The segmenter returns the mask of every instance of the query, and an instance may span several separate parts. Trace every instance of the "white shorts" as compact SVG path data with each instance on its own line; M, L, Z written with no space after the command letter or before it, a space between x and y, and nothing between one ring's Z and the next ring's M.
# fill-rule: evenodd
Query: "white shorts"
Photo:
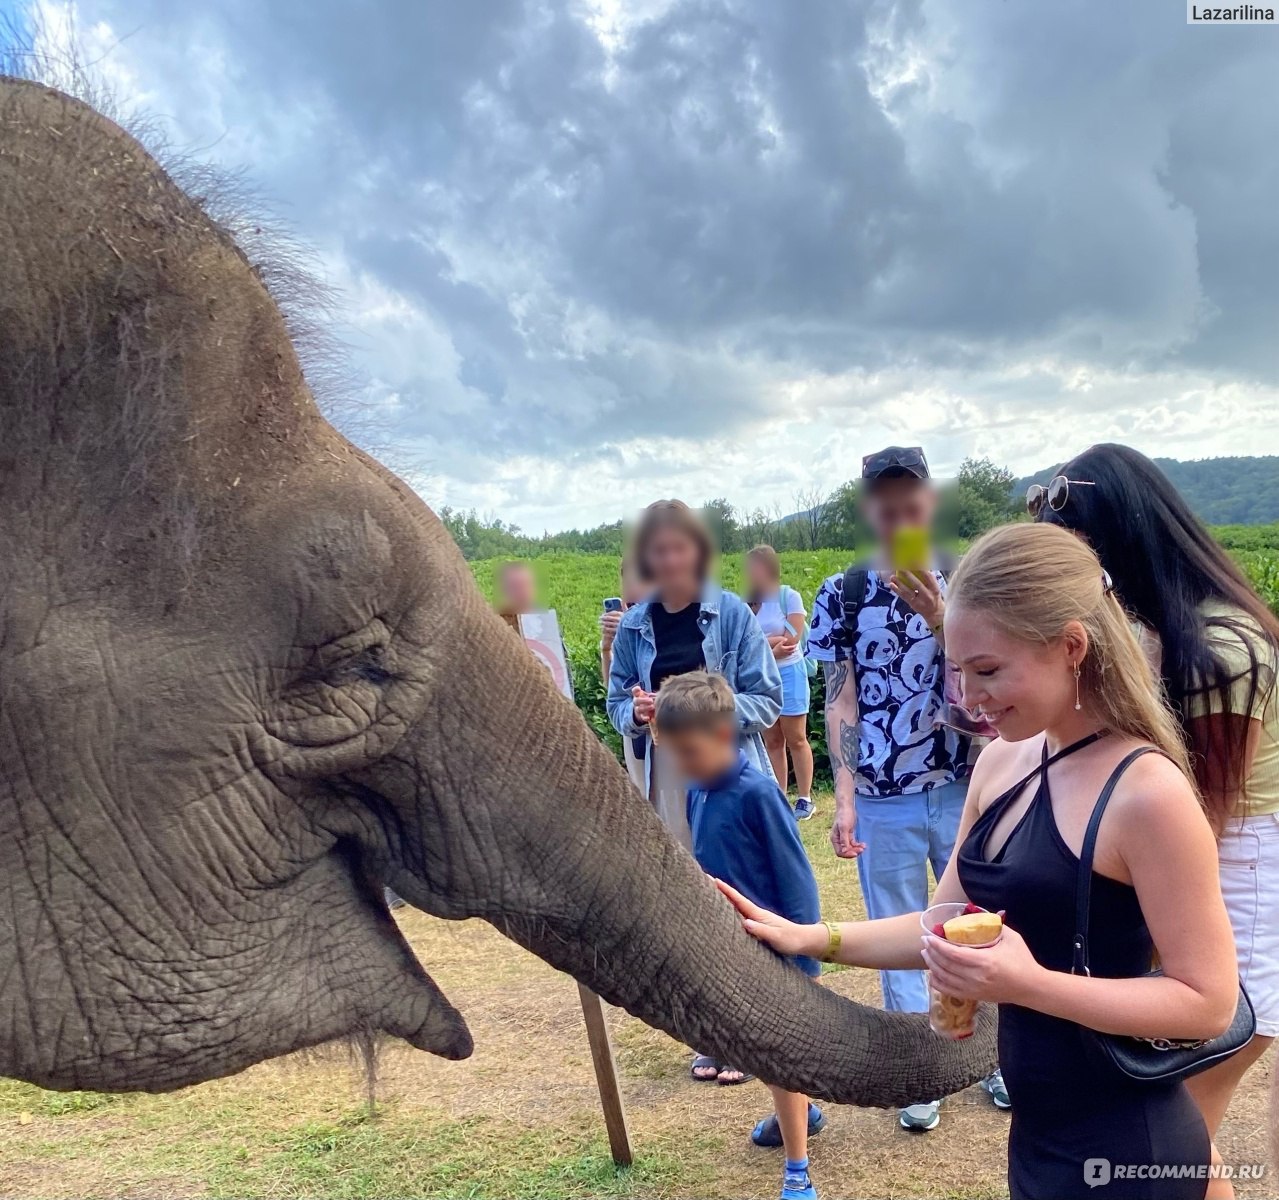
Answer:
M1256 1013L1257 1035L1279 1036L1279 814L1230 819L1219 843L1221 888L1235 937L1239 973Z

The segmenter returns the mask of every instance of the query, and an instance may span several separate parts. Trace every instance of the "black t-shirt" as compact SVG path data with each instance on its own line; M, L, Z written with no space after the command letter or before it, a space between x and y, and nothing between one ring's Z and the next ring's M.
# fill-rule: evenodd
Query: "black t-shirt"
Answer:
M651 608L656 653L652 668L652 684L655 691L666 678L705 667L701 630L698 624L701 603L696 601L675 612L669 612L660 601L654 601Z

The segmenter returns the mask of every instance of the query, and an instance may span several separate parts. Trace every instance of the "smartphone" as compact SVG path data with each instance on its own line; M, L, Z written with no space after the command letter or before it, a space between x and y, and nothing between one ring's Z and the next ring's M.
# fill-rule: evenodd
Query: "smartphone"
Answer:
M892 538L892 567L895 572L908 571L914 573L928 570L931 562L931 548L929 531L923 527L905 527L895 531Z
M623 603L621 597L609 597L604 599L603 604L603 611L608 612L621 611L623 607Z

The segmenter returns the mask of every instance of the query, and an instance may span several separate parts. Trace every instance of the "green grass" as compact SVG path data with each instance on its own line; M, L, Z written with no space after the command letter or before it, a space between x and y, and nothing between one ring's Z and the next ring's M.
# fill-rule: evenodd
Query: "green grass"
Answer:
M603 599L618 592L618 559L610 555L550 554L531 559L543 604L556 611L568 654L576 702L590 725L601 739L620 755L620 742L605 713L606 683L601 677L598 653L598 621ZM1279 613L1279 525L1273 526L1225 526L1216 532L1270 608ZM780 554L783 580L800 592L810 616L815 594L825 578L846 568L850 552L843 550L786 551ZM828 779L821 687L815 687L809 723L811 738L817 753L818 777ZM487 597L493 599L495 574L503 559L471 561L474 576ZM741 593L743 554L723 556L720 573L725 586Z
M338 1200L410 1195L477 1200L559 1200L652 1194L683 1172L678 1158L654 1147L630 1170L615 1169L603 1137L561 1134L552 1129L519 1130L490 1118L442 1119L443 1114L415 1112L410 1122L393 1111L371 1117L362 1109L332 1123L309 1123L274 1138L253 1152L221 1157L207 1176L210 1196L231 1198L266 1194L285 1197L322 1196Z
M707 1145L664 1146L650 1141L633 1169L617 1170L611 1158L594 1113L582 1113L581 1128L519 1127L494 1117L451 1118L446 1112L389 1105L348 1107L323 1120L284 1121L259 1105L205 1107L198 1089L168 1097L114 1096L91 1093L50 1093L9 1079L0 1081L0 1113L9 1124L22 1112L54 1119L40 1140L23 1145L23 1158L84 1177L84 1195L105 1184L116 1193L122 1180L148 1181L181 1180L183 1189L229 1200L246 1196L348 1200L413 1195L442 1200L543 1200L660 1195L673 1181L708 1175L716 1147ZM93 1119L106 1108L123 1118L105 1125ZM8 1195L3 1159L0 1155L0 1191Z

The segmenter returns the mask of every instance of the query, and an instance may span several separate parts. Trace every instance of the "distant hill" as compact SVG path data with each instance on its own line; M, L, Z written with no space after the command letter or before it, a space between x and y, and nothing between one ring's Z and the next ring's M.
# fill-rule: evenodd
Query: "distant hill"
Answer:
M1279 456L1251 456L1247 457L1224 457L1187 461L1159 458L1154 461L1183 495L1200 518L1210 525L1237 524L1260 524L1279 521ZM1021 497L1032 482L1045 483L1061 469L1059 464L1018 480L1013 487L1014 496Z

